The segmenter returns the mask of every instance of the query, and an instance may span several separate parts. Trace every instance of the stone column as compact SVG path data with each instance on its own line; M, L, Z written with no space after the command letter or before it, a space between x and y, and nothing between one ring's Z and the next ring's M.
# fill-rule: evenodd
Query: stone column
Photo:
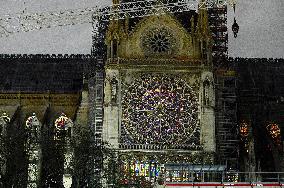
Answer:
M73 131L72 132L73 127L73 123L71 119L67 117L64 113L62 113L59 118L57 118L54 124L55 124L55 130L56 128L55 136L55 140L57 145L61 148L60 153L60 154L63 158L63 169L62 178L61 180L65 188L70 188L72 184L73 178L72 180L73 170L73 166L72 161L73 163L74 152L73 148L71 144L71 139Z
M40 144L40 130L41 126L39 121L34 112L33 115L26 120L26 128L28 137L27 138L26 146L25 148L28 154L28 182L27 187L30 188L36 188L39 186L40 180L41 163L42 153Z
M65 188L71 188L72 182L72 175L73 167L72 163L74 155L74 153L73 149L71 145L71 139L67 137L65 138L64 149L64 169L63 180L63 184Z
M65 122L64 128L65 129L61 131L65 131L64 137L62 140L64 145L63 148L64 154L63 152L64 158L64 167L63 180L63 184L65 188L71 188L73 179L72 180L73 170L73 166L74 150L71 144L71 139L73 136L73 121L72 123L71 119L67 118Z
M201 75L200 97L200 114L201 136L201 143L203 146L205 152L215 152L216 150L215 129L215 115L214 111L215 103L215 94L213 84L213 73L208 71L204 71Z
M6 149L7 130L7 127L10 121L10 119L6 113L3 113L0 117L0 179L0 187L4 186L1 182L3 182L2 180L6 173L6 165L7 159L6 152L7 147Z
M118 70L111 70L107 69L106 71L106 75L104 93L105 93L104 97L104 104L103 135L103 140L109 144L110 144L110 147L114 148L118 148L119 146L119 101L120 91L119 74Z

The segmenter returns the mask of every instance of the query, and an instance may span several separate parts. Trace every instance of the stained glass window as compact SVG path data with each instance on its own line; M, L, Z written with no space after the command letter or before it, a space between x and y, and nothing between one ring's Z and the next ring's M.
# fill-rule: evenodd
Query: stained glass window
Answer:
M130 173L130 176L135 176L154 177L158 177L161 171L161 165L155 161L142 161L136 160L134 161L126 162L122 164L123 173L126 175L128 173Z
M32 141L36 141L39 136L40 130L40 124L38 118L37 118L35 113L33 113L32 116L28 117L26 121L26 128L28 131L29 137L30 135L29 142Z
M58 117L55 121L55 128L58 130L69 130L67 129L72 127L72 121L63 113L62 113L59 118Z
M29 129L37 129L39 125L39 123L38 118L37 118L35 113L33 113L32 116L28 117L26 121L26 127Z
M4 112L0 118L0 136L1 136L5 137L6 135L7 129L6 131L7 127L7 123L11 122L10 121L10 119L8 115Z
M6 115L8 114L4 112L1 117L1 119L3 119L6 123L10 122L10 119L8 115Z
M248 139L249 131L249 123L248 125L247 121L243 120L240 123L240 137L243 145L243 149L247 152L248 152L249 147L249 143L248 145L249 141Z
M168 76L161 74L152 75L150 74L143 74L129 85L127 87L123 94L122 101L122 110L123 114L122 121L121 139L122 143L133 144L152 144L167 145L170 147L174 144L199 144L199 130L200 132L198 117L198 102L197 93L183 80L177 76Z
M248 136L249 132L248 127L248 123L245 121L241 121L240 126L240 134L242 138L243 139L244 139Z
M165 27L160 27L162 28L156 28L150 29L148 32L147 30L143 36L142 41L142 47L143 47L146 53L150 54L165 53L170 53L174 48L176 41L172 33L169 29Z
M279 124L271 123L266 126L266 127L275 144L277 145L281 145L281 136L280 129L278 125Z
M55 138L56 140L61 138L65 136L67 133L67 136L71 136L71 128L73 127L73 123L71 119L70 119L63 113L62 113L59 118L58 117L55 121Z

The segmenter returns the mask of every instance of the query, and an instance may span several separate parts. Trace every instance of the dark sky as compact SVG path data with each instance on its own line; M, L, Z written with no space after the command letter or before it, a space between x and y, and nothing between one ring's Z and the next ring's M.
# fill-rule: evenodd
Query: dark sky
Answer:
M237 38L233 38L231 30L231 26L233 21L233 9L229 6L228 15L229 39L229 56L236 57L283 58L284 58L284 0L237 0L236 17L240 30ZM59 54L89 54L91 47L91 39L92 31L91 24L83 24L81 25L69 26L47 29L43 29L39 31L33 31L25 33L18 33L4 38L0 38L0 53L5 53L9 54L13 53L42 54L50 53ZM111 0L36 0L1 0L0 15L7 14L14 14L20 12L25 8L27 12L31 12L56 11L68 8L69 9L82 8L89 7L110 5Z

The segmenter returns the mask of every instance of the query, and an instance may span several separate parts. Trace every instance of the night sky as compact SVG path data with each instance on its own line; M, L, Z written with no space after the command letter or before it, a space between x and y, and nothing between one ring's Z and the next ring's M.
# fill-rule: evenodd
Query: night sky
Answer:
M237 38L233 38L231 30L231 26L233 22L233 9L229 6L228 17L229 39L229 56L236 57L280 58L284 58L284 0L237 0L236 17L240 30ZM8 37L0 38L0 53L11 54L15 53L20 54L26 53L31 54L89 54L91 50L91 41L92 29L91 24L80 24L82 25L69 26L47 29L43 29L39 31L33 31L26 33L20 33L14 34ZM56 11L64 9L72 9L89 7L110 5L112 0L47 0L1 0L0 15L18 13L22 11L26 8L26 11L31 13L47 11Z

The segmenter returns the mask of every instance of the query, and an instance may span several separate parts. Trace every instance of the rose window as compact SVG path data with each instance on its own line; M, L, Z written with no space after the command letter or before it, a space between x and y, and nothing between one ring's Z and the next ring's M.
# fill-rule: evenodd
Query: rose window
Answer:
M124 92L122 100L122 108L123 118L122 116L121 142L128 144L163 144L161 145L182 144L190 145L192 144L199 145L199 133L198 110L198 100L196 92L182 79L176 77L168 77L164 75L150 75L146 74L137 79L131 84L127 88Z
M176 41L169 29L168 29L164 27L162 28L158 28L152 29L148 31L143 35L142 42L143 47L146 53L150 54L165 53L170 53L174 50Z
M165 52L170 49L170 44L169 40L166 36L161 33L157 33L156 35L155 33L153 37L149 39L149 43L152 50L153 49L154 52Z

